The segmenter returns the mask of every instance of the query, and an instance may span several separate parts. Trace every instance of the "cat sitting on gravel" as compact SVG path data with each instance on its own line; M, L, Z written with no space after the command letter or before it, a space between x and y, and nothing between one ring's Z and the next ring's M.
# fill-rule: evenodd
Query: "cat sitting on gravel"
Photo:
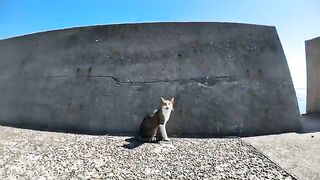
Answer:
M139 132L138 138L140 141L147 142L156 142L160 140L169 141L166 130L166 124L168 121L170 117L171 112L173 109L174 98L169 99L171 100L165 100L162 96L161 98L161 104L160 108L156 109L153 113L146 116L143 120L140 127ZM158 132L158 129L160 129L161 137L157 136Z

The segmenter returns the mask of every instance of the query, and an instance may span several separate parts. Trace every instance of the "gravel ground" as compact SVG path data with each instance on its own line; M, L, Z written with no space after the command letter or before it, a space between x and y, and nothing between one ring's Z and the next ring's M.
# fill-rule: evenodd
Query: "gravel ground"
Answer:
M20 129L0 126L0 179L117 179L284 179L288 180L294 178L272 162L251 146L238 139L219 139L215 138L205 139L173 138L168 142L140 144L131 137L103 136L78 135L73 134L46 132Z

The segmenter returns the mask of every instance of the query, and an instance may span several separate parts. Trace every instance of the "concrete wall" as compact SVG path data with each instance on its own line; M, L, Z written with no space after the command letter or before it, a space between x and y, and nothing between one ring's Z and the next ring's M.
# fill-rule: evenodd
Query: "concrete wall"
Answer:
M85 27L40 33L0 41L0 122L5 125L98 134L135 134L144 116L159 106L160 96L176 98L175 110L168 124L168 135L182 136L251 135L276 133L299 130L300 126L298 106L287 63L275 27L227 23L152 23L150 24L131 24Z
M305 42L306 52L307 75L307 113L320 113L320 37L313 39Z

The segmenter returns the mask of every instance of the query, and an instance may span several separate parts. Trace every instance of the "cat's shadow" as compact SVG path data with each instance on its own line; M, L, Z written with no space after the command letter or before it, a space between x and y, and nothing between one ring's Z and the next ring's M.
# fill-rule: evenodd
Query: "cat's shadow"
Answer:
M142 145L143 144L145 143L143 142L142 142L133 137L131 138L125 139L125 141L129 143L122 145L123 148L129 149L133 149L138 147Z

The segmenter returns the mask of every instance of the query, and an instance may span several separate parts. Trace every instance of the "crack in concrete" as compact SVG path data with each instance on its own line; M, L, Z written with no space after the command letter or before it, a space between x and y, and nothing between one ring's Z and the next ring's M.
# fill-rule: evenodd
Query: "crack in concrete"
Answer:
M160 79L156 80L138 81L131 81L129 78L127 81L121 80L117 77L110 75L94 75L84 76L86 75L81 76L61 75L46 75L48 76L30 77L26 77L26 79L46 78L69 78L78 77L97 78L108 78L112 80L117 84L144 84L163 83L178 83L185 84L189 82L197 82L203 85L208 86L212 86L215 84L222 82L231 82L236 80L230 76L220 76L208 77L210 76L193 78L183 79Z
M117 83L121 83L121 80L120 82L119 78L109 75L91 75L87 77L92 78L109 78L113 80Z
M130 81L129 79L126 81L122 81L118 78L113 76L89 76L90 78L93 77L104 77L113 79L117 84L143 84L162 83L176 83L174 82L181 83L187 83L191 81L197 82L202 84L205 85L211 86L217 83L222 82L226 82L235 81L230 77L232 76L222 76L208 77L210 76L198 78L180 79L171 79L173 80L168 79L143 81Z

